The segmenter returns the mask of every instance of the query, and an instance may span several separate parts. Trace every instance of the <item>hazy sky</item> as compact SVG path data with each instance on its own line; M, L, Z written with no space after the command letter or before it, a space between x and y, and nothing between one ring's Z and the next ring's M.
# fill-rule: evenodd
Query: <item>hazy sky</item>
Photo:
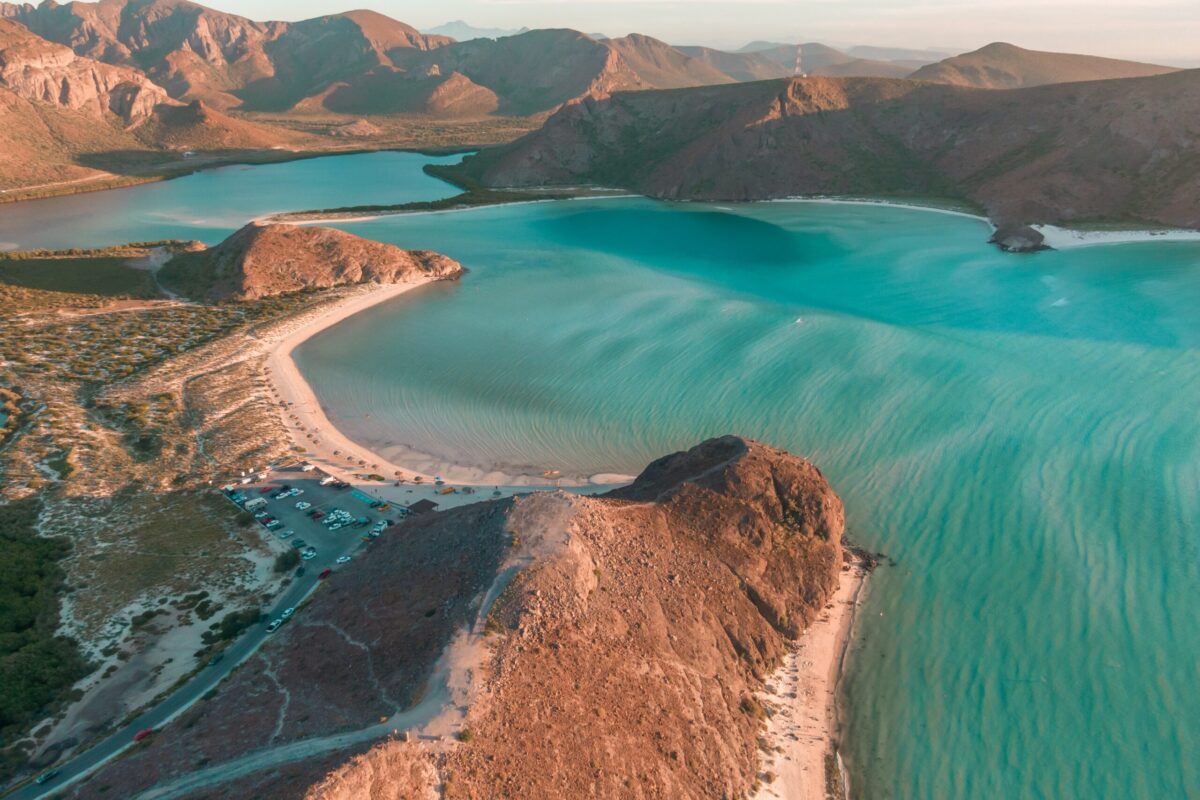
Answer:
M564 0L208 0L207 5L259 19L296 19L364 6L425 29L456 18L484 27L566 27L618 36L635 30L679 44L695 43L729 47L757 39L964 49L968 50L999 39L1027 47L1200 65L1200 0L687 0L591 0L583 3Z

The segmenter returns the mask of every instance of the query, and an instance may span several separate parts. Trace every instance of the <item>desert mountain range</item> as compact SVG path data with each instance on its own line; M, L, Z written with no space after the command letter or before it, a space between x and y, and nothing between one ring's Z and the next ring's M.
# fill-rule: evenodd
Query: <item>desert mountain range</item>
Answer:
M671 91L625 93L573 104L549 119L543 128L511 144L467 159L460 171L466 179L494 187L591 183L626 188L660 198L746 200L803 195L918 195L960 198L972 202L999 223L1051 223L1085 220L1132 220L1200 228L1200 71L1183 71L1149 77L1059 84L1005 91L889 79L791 79Z
M797 71L820 76L910 78L991 88L1007 88L1057 82L1155 74L1171 68L1105 59L1028 51L1008 45L994 45L932 65L915 53L862 47L849 54L821 44L758 44L735 54L701 47L677 47L641 34L600 40L572 30L541 30L459 42L447 36L424 34L403 23L372 11L353 11L296 22L260 22L181 0L103 0L60 5L50 0L39 5L0 3L0 14L41 38L70 48L79 58L136 71L178 101L200 101L219 110L275 111L324 109L349 113L425 113L437 115L532 114L549 111L574 98L621 90L674 88L793 76Z
M104 0L63 4L47 0L40 5L0 3L0 189L76 183L155 153L346 149L333 136L352 137L358 147L385 146L380 127L523 120L492 141L506 141L550 118L543 129L500 152L480 156L465 173L490 184L541 185L572 181L624 186L660 197L746 199L813 193L931 193L969 200L1000 221L1052 221L1117 218L1195 225L1195 138L1187 114L1196 107L1196 73L1136 62L1027 50L1001 43L937 61L937 53L915 50L755 42L736 52L669 44L639 33L610 39L560 28L464 41L424 32L375 12L355 11L296 22L260 22L181 0Z

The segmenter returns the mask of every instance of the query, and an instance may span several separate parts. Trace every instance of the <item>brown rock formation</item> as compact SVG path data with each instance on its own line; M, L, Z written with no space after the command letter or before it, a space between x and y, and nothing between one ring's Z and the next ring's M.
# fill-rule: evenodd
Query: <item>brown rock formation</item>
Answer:
M910 75L911 79L982 88L1011 89L1059 83L1154 76L1180 71L1176 68L1091 56L1026 50L1007 43L993 43L975 51L952 57L923 67Z
M1200 113L1200 69L1145 78L1073 83L1002 92L896 80L810 78L666 91L617 93L610 98L572 104L549 119L543 128L513 143L469 158L461 169L468 178L494 187L589 183L623 187L663 198L746 200L810 194L924 195L961 197L982 207L996 222L1051 223L1093 219L1152 222L1200 228L1200 137L1193 122Z
M509 520L517 537L537 537L540 520L569 508L568 543L549 552L521 575L491 613L502 632L496 641L481 699L468 715L470 738L448 754L442 769L452 798L520 797L703 798L744 796L757 773L760 714L752 694L837 587L844 520L842 505L816 467L792 455L734 437L724 437L656 461L631 486L595 500L543 497L521 499Z
M452 41L446 37L426 36L407 25L371 11L355 11L296 22L258 22L182 0L150 0L143 2L106 0L96 3L44 4L37 6L0 3L0 16L14 19L42 37L71 47L78 54L111 64L140 68L177 99L199 99L218 108L238 106L278 110L288 108L304 97L318 92L333 82L392 62L391 54L401 50L433 48Z
M0 86L27 100L85 113L98 118L112 115L127 125L144 120L152 114L158 104L168 101L167 93L136 70L112 66L77 56L70 48L50 42L33 35L25 27L0 17Z
M164 267L161 279L190 295L219 300L229 299L244 300L298 291L364 283L400 283L425 278L453 279L463 272L461 265L446 256L428 251L408 250L362 238L330 228L251 223L211 249L178 255Z
M408 520L375 543L370 555L337 572L276 637L208 699L144 744L73 790L77 797L132 796L204 766L203 792L279 798L418 797L473 798L493 797L702 798L744 796L756 777L762 718L753 692L838 585L841 564L842 505L818 470L803 460L760 444L727 436L656 461L630 487L596 498L550 492L480 503ZM388 729L340 748L321 745L329 733L371 729L383 717L439 691L434 663L455 634L469 624L480 638L477 660L450 665L452 673L468 677L470 702L458 742L438 755L425 744L387 740L364 754ZM301 755L274 759L278 746L302 740Z

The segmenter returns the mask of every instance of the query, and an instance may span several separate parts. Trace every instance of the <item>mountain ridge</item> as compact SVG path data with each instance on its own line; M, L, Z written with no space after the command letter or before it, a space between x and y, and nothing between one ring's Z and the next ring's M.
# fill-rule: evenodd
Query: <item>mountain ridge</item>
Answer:
M1083 220L1132 220L1191 228L1200 227L1200 136L1192 122L1200 112L1199 70L1140 78L1075 83L1002 91L903 80L810 78L664 91L622 93L565 107L540 129L506 146L485 151L464 161L457 174L488 186L614 185L665 199L751 200L803 195L918 195L962 198L982 208L997 223L1059 223Z

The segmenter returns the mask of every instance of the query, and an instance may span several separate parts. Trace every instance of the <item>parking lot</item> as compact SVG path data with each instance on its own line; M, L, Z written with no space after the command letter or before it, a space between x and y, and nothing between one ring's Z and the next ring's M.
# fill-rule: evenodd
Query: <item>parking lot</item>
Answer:
M256 523L261 533L295 549L302 559L295 573L298 583L307 584L320 579L325 570L337 569L350 561L375 538L386 535L392 523L408 512L385 504L377 509L371 506L381 502L358 489L339 483L321 483L326 477L318 471L306 472L297 467L270 472L265 480L230 487L226 492L229 499L256 516ZM278 608L268 614L269 621L278 618L284 609Z

